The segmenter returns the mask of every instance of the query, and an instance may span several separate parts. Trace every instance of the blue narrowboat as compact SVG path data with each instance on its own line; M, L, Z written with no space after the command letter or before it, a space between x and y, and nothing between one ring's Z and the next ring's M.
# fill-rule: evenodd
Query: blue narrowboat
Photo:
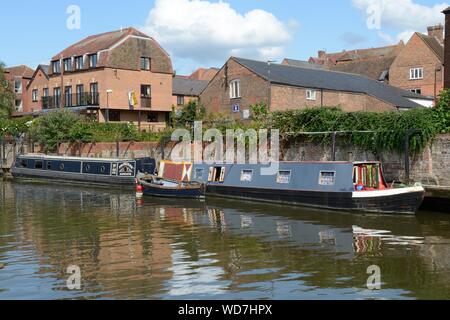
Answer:
M151 158L121 159L88 158L78 157L70 157L52 156L37 154L29 154L27 155L19 155L16 159L11 171L14 178L19 179L47 180L60 182L102 185L131 186L135 186L136 182L136 174L141 173L153 174L155 170L155 160Z
M142 190L142 195L157 197L176 198L181 198L204 199L204 185L198 182L182 181L164 179L155 175L142 175L138 174L137 178L138 188L138 192Z
M198 164L193 164L191 171L191 180L206 184L206 196L213 196L248 200L265 201L273 203L291 204L319 208L346 211L377 213L402 214L415 214L423 201L425 194L424 188L418 185L398 188L387 184L384 177L381 162L280 162L275 174L265 175L262 169L269 167L261 164L223 164L218 165Z

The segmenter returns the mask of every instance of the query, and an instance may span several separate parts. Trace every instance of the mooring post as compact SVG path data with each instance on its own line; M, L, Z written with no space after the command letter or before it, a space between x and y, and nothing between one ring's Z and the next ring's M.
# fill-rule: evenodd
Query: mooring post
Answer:
M336 161L336 138L337 134L338 133L334 132L332 134L332 161Z

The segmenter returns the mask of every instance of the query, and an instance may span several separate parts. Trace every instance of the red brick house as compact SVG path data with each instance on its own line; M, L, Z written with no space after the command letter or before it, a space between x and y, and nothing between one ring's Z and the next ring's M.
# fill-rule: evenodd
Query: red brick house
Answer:
M397 87L430 97L437 97L439 93L443 89L444 73L444 54L443 39L444 27L440 25L428 27L428 35L416 32L413 35L402 51L398 55L390 67L390 84Z
M309 68L304 68L278 64L270 65L264 62L231 57L200 95L200 100L209 112L233 113L236 117L247 118L250 106L257 103L266 103L271 111L278 111L311 107L330 106L338 106L345 111L372 111L377 112L402 110L432 105L432 99L376 81L360 75Z
M6 79L10 82L12 88L15 94L15 113L19 113L24 111L28 104L28 97L26 88L33 75L34 71L30 67L23 65L11 67L5 69L5 75Z
M163 129L168 121L172 106L172 84L173 70L171 60L169 56L154 39L133 28L129 28L91 36L65 49L53 57L48 74L48 88L35 87L30 89L40 91L39 95L46 98L40 100L40 109L64 108L72 108L82 112L95 114L101 122L106 121L116 122L123 121L131 122L155 130Z
M49 65L42 65L42 64L37 67L30 81L27 86L27 90L28 102L23 111L24 114L38 112L42 110L42 106L49 95L49 91L48 87L49 83L49 74L48 76L49 69Z

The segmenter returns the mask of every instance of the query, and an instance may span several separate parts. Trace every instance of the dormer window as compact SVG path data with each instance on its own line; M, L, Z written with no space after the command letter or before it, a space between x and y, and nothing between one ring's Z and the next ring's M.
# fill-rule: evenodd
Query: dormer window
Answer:
M61 65L59 60L57 61L53 61L52 64L52 70L54 74L58 74L61 73Z
M96 68L97 66L97 54L90 54L89 57L89 67L92 68Z
M84 61L83 56L77 56L79 57L75 57L75 69L78 70L82 70L84 67Z
M236 99L241 97L240 92L240 80L234 80L230 82L230 99Z
M141 57L141 70L148 70L148 72L151 68L151 62L150 58L146 57Z
M70 58L68 58L63 60L64 70L66 72L68 72L72 71L72 59Z

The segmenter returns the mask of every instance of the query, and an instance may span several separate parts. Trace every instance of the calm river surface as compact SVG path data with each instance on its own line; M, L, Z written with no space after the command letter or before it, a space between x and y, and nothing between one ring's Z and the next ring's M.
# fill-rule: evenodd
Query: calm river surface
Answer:
M0 181L0 299L439 299L450 299L450 215L421 212L417 217L401 216L355 215L343 213L313 211L301 208L222 200L209 200L205 202L146 199L138 203L133 192L53 186L44 184L28 185ZM381 270L381 291L367 290L367 267L377 265ZM80 266L81 274L81 290L71 291L67 288L67 268L72 265Z

